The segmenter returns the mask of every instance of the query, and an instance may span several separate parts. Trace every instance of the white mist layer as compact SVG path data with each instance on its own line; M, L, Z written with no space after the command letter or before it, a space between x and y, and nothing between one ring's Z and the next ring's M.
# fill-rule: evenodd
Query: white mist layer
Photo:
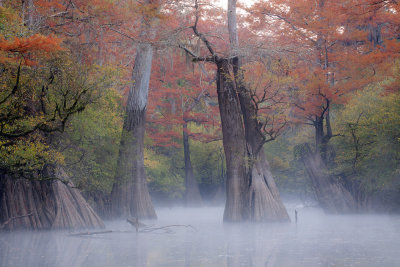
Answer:
M191 208L165 208L157 210L159 221L147 222L155 228L170 225L189 225L193 227L173 226L167 231L162 230L137 234L132 226L123 221L107 223L107 229L114 232L87 236L72 236L65 232L33 232L0 233L0 266L151 266L308 266L400 266L400 216L378 215L325 215L319 208L308 208L301 205L291 204L287 207L293 223L253 224L222 224L223 207ZM298 224L294 222L294 208L298 209Z

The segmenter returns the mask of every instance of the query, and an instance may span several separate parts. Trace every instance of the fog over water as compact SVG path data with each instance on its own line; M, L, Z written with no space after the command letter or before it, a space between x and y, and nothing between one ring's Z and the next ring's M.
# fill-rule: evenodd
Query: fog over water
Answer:
M87 236L72 236L66 231L38 232L22 232L0 233L0 266L158 266L400 266L400 216L382 215L326 215L318 208L308 208L288 203L287 207L293 223L253 224L222 224L223 207L191 208L165 208L157 210L159 220L147 223L155 226L178 225L192 225L194 228L177 226L146 233L136 233L131 225L125 222L107 222L107 229L114 232ZM294 218L294 208L298 208L299 221L296 225Z

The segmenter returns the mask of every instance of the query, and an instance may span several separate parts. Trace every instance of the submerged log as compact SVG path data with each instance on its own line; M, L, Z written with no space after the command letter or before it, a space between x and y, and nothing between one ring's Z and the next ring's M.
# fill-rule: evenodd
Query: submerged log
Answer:
M57 169L54 174L58 179L42 181L40 180L31 180L13 177L6 174L0 174L0 223L5 230L26 229L40 230L43 229L65 229L88 228L104 228L103 222L86 201L65 174L62 169Z
M357 206L356 202L351 194L334 176L329 173L327 168L321 158L319 153L313 153L309 145L307 144L302 146L301 153L301 158L304 164L308 174L311 179L319 203L326 213L347 213L354 212Z

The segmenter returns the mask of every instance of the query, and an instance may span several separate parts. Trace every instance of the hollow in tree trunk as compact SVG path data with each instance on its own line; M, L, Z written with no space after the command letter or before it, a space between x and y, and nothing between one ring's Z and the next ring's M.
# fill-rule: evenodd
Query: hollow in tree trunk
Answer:
M148 191L144 162L144 144L145 122L146 111L149 83L151 70L153 50L151 44L139 44L132 76L134 83L131 87L129 93L120 145L119 156L117 166L117 171L111 195L112 201L112 212L114 217L156 218L156 214Z
M202 200L200 192L198 183L194 176L193 170L191 162L190 155L189 136L187 132L187 123L183 123L183 139L184 151L185 173L185 201L187 206L202 206Z

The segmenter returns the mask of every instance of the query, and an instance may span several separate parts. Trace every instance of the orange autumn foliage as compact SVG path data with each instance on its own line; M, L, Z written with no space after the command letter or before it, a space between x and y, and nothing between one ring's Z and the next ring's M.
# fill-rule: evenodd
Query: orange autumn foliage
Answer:
M160 147L180 147L180 141L182 138L182 131L188 134L191 139L199 140L205 142L217 138L211 128L217 129L219 125L217 119L218 113L217 106L212 106L208 102L217 101L212 98L215 93L213 89L214 85L212 81L214 76L208 73L209 69L202 69L190 62L186 62L182 54L178 53L174 50L170 50L162 57L156 58L156 64L153 65L153 71L149 94L149 102L147 119L148 123L147 131L155 146ZM196 130L185 129L184 125L187 125L194 122Z
M388 79L392 74L390 69L394 62L400 55L400 45L396 37L398 33L399 21L398 17L399 5L396 1L381 1L363 0L351 1L301 0L297 1L287 0L272 0L270 1L259 1L251 8L246 9L250 14L247 19L253 30L264 34L265 38L273 37L275 45L282 50L287 52L285 56L293 63L291 73L294 82L292 86L293 104L293 113L299 122L314 121L325 116L333 104L343 104L347 102L348 93L359 90L372 83Z
M57 51L62 50L61 44L61 39L54 36L45 36L40 34L36 34L29 37L25 37L21 38L16 37L12 40L5 39L3 35L0 35L0 62L4 62L17 61L22 59L24 64L28 65L32 65L36 64L36 59L38 55L46 56L50 53Z

